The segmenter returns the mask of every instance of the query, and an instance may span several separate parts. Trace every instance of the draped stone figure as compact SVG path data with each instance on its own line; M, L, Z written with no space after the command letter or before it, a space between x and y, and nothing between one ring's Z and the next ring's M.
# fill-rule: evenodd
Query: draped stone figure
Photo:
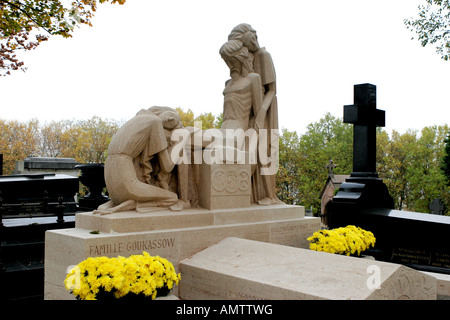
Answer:
M243 88L237 88L236 81L238 77L245 78L253 83L259 82L259 89L255 84L252 88L253 107L247 127L253 128L261 134L260 129L265 129L267 143L266 148L268 157L276 160L278 166L278 146L273 144L274 139L278 139L278 110L276 94L276 74L271 56L265 49L260 47L257 38L256 32L249 24L241 23L233 29L228 37L227 47L237 40L244 47L232 57L225 54L222 46L221 53L222 57L230 68L231 79L226 85L224 92L225 99L224 108L224 122L222 128L229 127L228 121L231 111L242 119L246 119L250 93L247 91L247 98L243 93ZM264 205L276 204L281 202L276 195L276 177L274 173L268 174L261 174L265 166L260 159L252 177L253 193L254 202ZM229 100L233 100L234 107L230 108ZM234 110L241 110L244 114L239 114ZM247 124L242 124L241 128L245 130ZM274 134L275 138L271 139Z
M177 211L180 202L176 192L170 190L170 185L171 174L177 160L171 158L171 150L174 146L170 144L170 133L181 126L180 118L175 110L167 107L153 107L146 110L140 111L120 128L113 137L108 148L108 156L105 162L105 181L111 200L101 206L93 213L107 214L115 212L135 210L139 212L145 212L155 210L161 207L171 207Z

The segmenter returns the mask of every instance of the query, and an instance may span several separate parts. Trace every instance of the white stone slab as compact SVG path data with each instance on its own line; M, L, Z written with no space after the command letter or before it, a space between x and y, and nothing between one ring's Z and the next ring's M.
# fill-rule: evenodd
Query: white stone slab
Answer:
M339 300L354 299L358 300L373 299L436 299L436 279L432 277L401 265L360 258L343 256L238 238L228 238L180 262L179 270L183 276L179 288L180 298L189 300L200 299L281 299L286 300L309 299L326 299Z

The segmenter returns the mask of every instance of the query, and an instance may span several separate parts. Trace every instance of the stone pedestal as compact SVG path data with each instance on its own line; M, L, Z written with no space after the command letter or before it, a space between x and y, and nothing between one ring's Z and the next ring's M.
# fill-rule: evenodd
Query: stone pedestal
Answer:
M308 248L307 238L320 228L320 218L304 217L304 207L284 205L252 206L243 208L221 209L211 210L199 208L185 210L181 212L173 212L168 209L144 214L133 212L125 212L102 216L88 212L76 214L76 228L47 231L45 245L45 299L74 299L64 287L63 283L68 268L89 257L102 256L127 256L145 251L152 255L158 255L171 261L177 269L180 261L228 237L242 238L303 248ZM178 294L178 288L174 288L174 295Z
M212 164L214 165L201 164L200 169L199 198L199 205L204 208L211 209L245 207L251 206L251 164L236 164L232 165L222 164Z

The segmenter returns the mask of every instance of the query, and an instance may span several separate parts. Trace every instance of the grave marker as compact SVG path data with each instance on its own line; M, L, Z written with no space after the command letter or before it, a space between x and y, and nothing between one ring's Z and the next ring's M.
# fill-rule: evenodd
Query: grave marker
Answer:
M361 208L367 207L394 208L394 204L393 200L390 196L387 188L376 172L376 126L385 126L385 111L376 109L376 86L371 84L354 85L354 105L350 105L344 106L344 122L354 124L353 141L354 141L353 160L353 171L350 176L340 187L339 191L327 207L330 217L330 225L336 224L332 221L336 216L336 212L341 210L336 208L336 206L344 205L352 205Z
M442 215L444 214L445 206L443 202L440 198L435 198L430 205L430 209L432 214Z
M353 170L352 174L340 188L327 207L328 215L328 228L334 228L349 225L355 225L369 231L373 232L377 240L374 249L369 251L378 260L400 263L421 270L450 274L450 253L447 236L450 232L450 217L413 212L394 210L393 200L390 196L387 188L376 172L376 126L384 125L384 111L376 110L375 85L364 84L355 86L355 106L344 106L344 121L355 124L354 138L355 144Z
M377 177L376 170L376 126L385 127L385 110L376 109L376 86L371 84L354 85L354 105L350 105L344 106L344 122L354 124L354 132L353 139L354 143L353 150L353 171L352 175L357 176L373 176Z

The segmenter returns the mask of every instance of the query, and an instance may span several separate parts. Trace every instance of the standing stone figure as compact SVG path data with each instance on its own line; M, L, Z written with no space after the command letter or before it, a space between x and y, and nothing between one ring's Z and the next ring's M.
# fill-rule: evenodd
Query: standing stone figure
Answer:
M170 134L173 130L181 127L181 122L177 112L173 109L165 107L153 107L147 110L139 111L136 116L124 124L113 137L108 148L108 156L105 162L105 181L111 200L101 206L93 213L107 214L115 212L135 210L139 212L151 211L160 207L180 206L176 192L170 191L169 186L170 175L178 159L171 159L171 149L175 146L170 146Z
M267 137L267 156L278 161L278 148L272 145L271 140L273 133L278 139L278 114L276 92L276 78L274 66L271 56L265 49L260 47L257 38L256 32L249 24L243 23L233 28L228 37L229 42L239 40L248 51L248 57L243 65L243 76L247 72L249 76L254 78L253 74L259 75L260 89L263 97L257 112L253 113L251 121L251 126L259 132L260 129L266 129ZM254 201L260 204L265 205L276 204L281 202L276 195L276 178L275 174L267 175L261 175L261 168L265 166L258 161L258 166L253 176L253 185ZM225 124L227 109L227 98L226 94L229 90L228 83L224 92L225 96L224 115L224 126ZM233 81L233 71L237 71L230 68L231 76ZM271 152L275 152L272 156Z
M221 129L241 129L246 130L254 127L254 116L260 111L262 104L261 80L259 75L253 72L252 57L248 50L240 40L230 40L223 45L219 52L227 65L230 69L230 73L231 79L227 81L226 86L223 92L224 98L223 123Z

